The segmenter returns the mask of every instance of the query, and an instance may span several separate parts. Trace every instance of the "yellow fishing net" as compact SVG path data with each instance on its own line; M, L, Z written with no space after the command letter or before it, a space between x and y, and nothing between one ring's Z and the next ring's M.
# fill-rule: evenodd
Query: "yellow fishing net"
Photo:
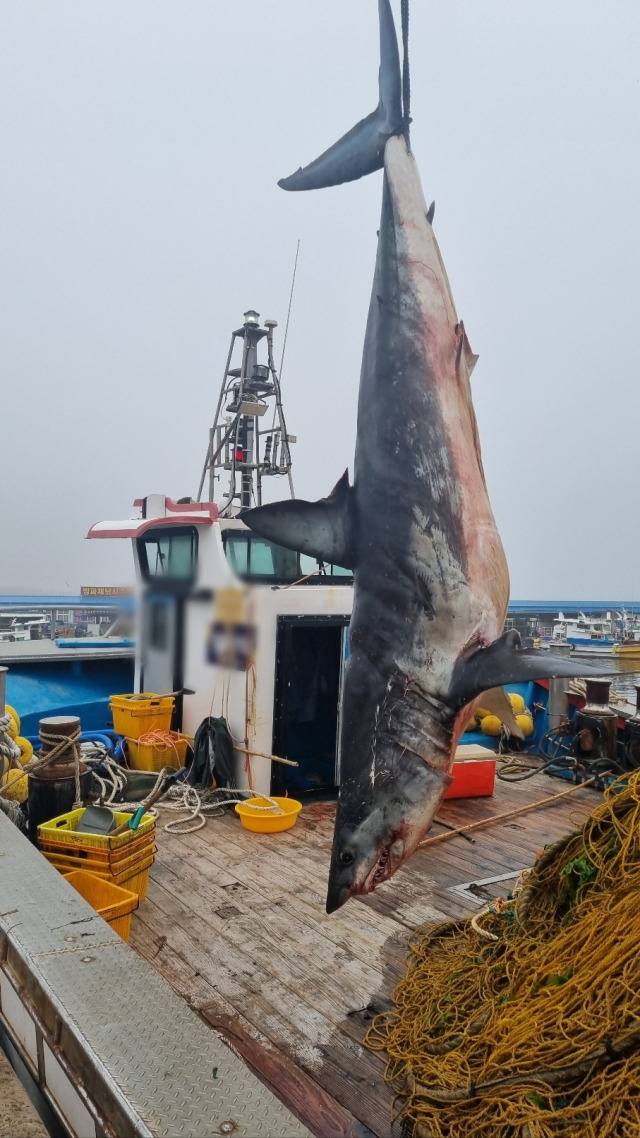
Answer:
M558 1135L585 1138L640 1138L640 771L613 784L582 827L543 852L514 900L496 904L478 919L418 929L410 940L411 957L407 974L393 993L394 1010L376 1018L365 1041L371 1049L388 1053L387 1080L395 1088L406 1133L415 1138L545 1138Z

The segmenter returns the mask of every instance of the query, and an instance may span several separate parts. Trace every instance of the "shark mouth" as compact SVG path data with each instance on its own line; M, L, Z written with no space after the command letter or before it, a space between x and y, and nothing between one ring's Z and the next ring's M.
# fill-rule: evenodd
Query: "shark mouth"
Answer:
M405 845L403 837L399 833L392 836L382 847L375 863L358 892L365 895L371 893L379 885L390 878L405 858Z

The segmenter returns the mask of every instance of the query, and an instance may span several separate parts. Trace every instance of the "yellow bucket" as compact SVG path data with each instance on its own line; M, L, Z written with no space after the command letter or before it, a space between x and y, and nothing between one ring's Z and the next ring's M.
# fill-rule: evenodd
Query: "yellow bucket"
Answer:
M235 810L239 816L243 827L251 831L261 833L271 833L284 831L293 827L296 823L298 815L302 808L302 803L291 798L273 797L272 801L278 805L282 813L276 813L274 807L271 812L267 809L256 809L256 807L268 808L271 804L269 800L261 797L256 797L244 802L236 803Z

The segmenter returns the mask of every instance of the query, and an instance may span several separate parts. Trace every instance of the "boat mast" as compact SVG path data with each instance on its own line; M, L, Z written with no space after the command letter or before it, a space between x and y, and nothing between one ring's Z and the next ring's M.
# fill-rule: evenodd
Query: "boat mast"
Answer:
M295 497L292 477L290 444L296 441L295 437L287 434L279 382L273 354L273 334L278 322L267 319L261 328L259 313L249 309L244 315L243 326L233 332L213 424L209 431L209 442L197 497L200 502L208 472L208 501L215 501L215 483L225 470L229 472L229 486L226 496L219 506L220 517L232 517L239 509L262 505L262 479L268 476L287 476L291 497ZM258 345L266 340L267 363L258 363ZM237 343L242 347L240 366L231 367ZM271 426L261 429L260 425L271 409Z

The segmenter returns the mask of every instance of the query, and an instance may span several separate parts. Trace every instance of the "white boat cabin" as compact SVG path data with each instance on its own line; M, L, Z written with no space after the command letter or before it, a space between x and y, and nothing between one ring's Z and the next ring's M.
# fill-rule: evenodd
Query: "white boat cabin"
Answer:
M220 518L215 503L172 500L159 494L136 500L132 519L96 523L89 532L90 539L125 538L132 540L139 605L139 630L136 653L136 690L158 693L177 692L174 727L192 735L208 715L225 717L236 744L236 783L260 793L330 791L339 782L338 763L339 722L344 663L348 652L348 626L353 600L352 574L339 566L322 566L313 558L292 552L256 536L237 518ZM298 768L270 761L270 754L298 761Z

